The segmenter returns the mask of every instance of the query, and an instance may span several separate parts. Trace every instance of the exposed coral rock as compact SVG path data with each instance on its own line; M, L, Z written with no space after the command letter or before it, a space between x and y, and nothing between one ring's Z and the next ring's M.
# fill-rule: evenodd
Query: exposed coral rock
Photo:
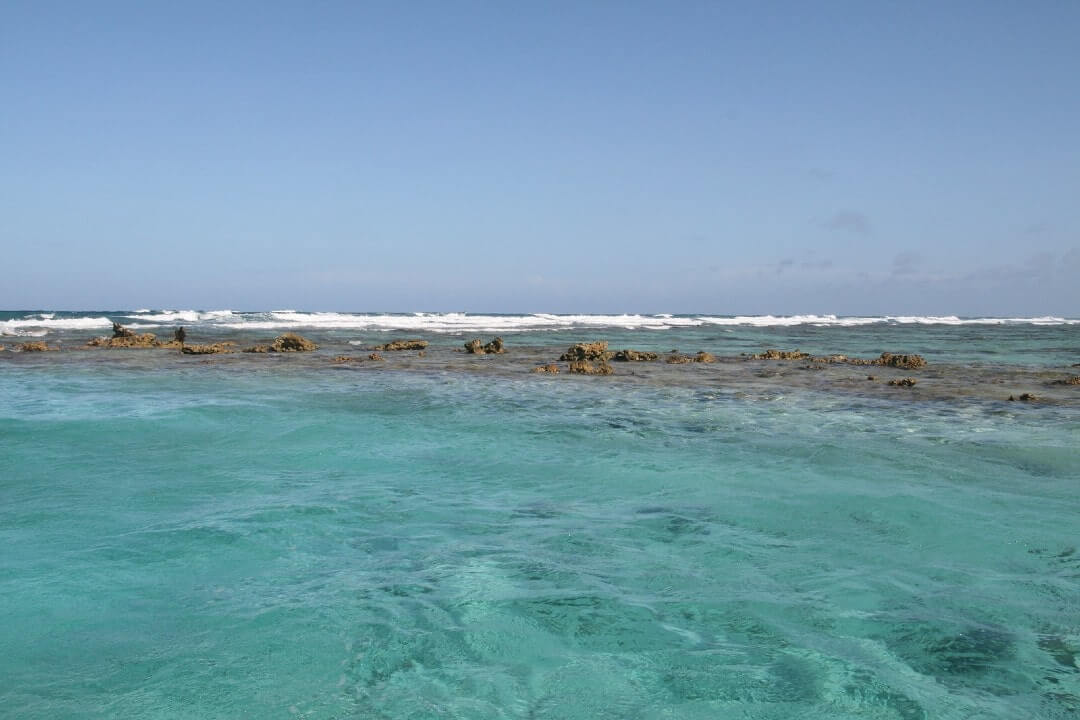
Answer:
M922 356L915 354L894 354L888 352L884 352L870 364L905 369L918 369L926 366L926 361Z
M710 353L703 351L699 351L693 358L693 362L704 363L713 363L717 362L717 358Z
M120 324L114 321L112 325L113 331L113 338L123 338L134 337L137 335L133 331L124 327Z
M335 357L330 361L334 364L339 364L337 365L361 362L361 358L349 356L340 355Z
M623 349L615 352L611 359L624 362L640 362L657 360L659 356L657 353L630 349Z
M124 328L120 327L121 334L117 334L115 328L113 337L96 337L87 342L87 346L92 347L117 348L159 348L161 344L153 333L136 334Z
M6 349L5 346L3 344L0 344L0 352L6 351L4 350Z
M503 340L499 337L496 337L485 345L480 339L474 339L469 341L464 344L465 351L470 354L476 354L480 355L489 354L501 354L505 352Z
M1080 376L1072 376L1065 379L1054 380L1051 384L1056 385L1080 385Z
M383 345L377 346L373 349L384 351L422 350L429 345L428 341L417 339L402 339L392 341Z
M614 355L607 350L608 344L605 340L589 343L578 343L571 346L559 359L562 361L588 361L597 360L606 361Z
M373 352L368 356L368 360L375 361L383 361L384 359L382 356L375 352Z
M425 357L426 355L426 351L424 350L420 350L417 356L420 357Z
M574 374L601 375L610 375L614 373L614 369L605 359L601 359L599 363L594 366L589 360L579 360L571 361L569 367L569 373Z
M549 364L538 366L532 372L537 373L558 374L560 371L558 366L553 363L549 363Z
M903 378L901 379L894 379L888 381L888 385L892 386L907 387L913 387L918 381L914 378Z
M871 381L875 380L875 376L872 375L868 375L866 379L869 381Z
M189 344L182 347L182 353L192 355L200 355L226 353L231 353L235 352L235 344L237 343L230 341L208 344Z
M45 341L29 341L28 342L20 343L15 346L17 351L26 352L39 352L52 351L58 349L49 347Z
M810 362L827 364L844 363L850 362L850 359L846 355L840 354L832 354L834 355L812 357Z
M768 349L764 352L759 354L749 355L750 359L760 360L764 359L771 360L796 360L810 357L810 354L796 350L792 351L784 351L773 349Z
M256 345L250 348L244 350L244 352L253 353L282 352L307 352L316 350L319 346L311 341L295 333L286 333L279 336L269 345Z
M678 354L673 354L664 359L667 364L684 364L693 362L693 360L690 356Z

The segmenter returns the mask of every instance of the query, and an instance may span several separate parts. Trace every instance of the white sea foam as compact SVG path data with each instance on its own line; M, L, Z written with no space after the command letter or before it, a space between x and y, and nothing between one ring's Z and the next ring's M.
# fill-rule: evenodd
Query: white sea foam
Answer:
M397 314L379 313L304 312L293 310L278 310L267 312L237 312L230 310L154 310L145 309L116 316L131 329L148 329L179 324L237 330L285 330L290 329L421 332L438 333L510 333L602 328L661 331L710 325L729 330L735 328L808 326L825 327L852 327L872 325L1080 325L1080 320L1049 316L1025 318L963 318L956 316L840 316L828 314L737 316L677 316L669 314L555 314L499 315L419 312ZM9 335L41 334L53 330L74 330L108 328L112 322L110 318L94 316L56 318L55 313L41 313L0 322L0 334Z
M130 318L142 323L172 324L185 323L213 322L233 318L233 311L227 310L198 311L194 310L164 310L156 312L149 310L139 310L132 314L124 315L125 318ZM154 325L142 325L145 327Z
M20 318L0 321L0 335L19 336L42 336L52 330L78 329L94 329L111 326L111 321L105 317L78 317L56 318L53 313L44 313Z

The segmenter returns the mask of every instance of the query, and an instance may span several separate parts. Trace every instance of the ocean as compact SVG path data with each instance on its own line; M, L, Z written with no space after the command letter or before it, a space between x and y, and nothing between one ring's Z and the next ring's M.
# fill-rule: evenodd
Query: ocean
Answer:
M1080 372L1080 320L1061 318L607 315L143 311L0 312L0 637L0 716L16 718L986 718L1076 718L1080 708L1080 387L1066 383ZM168 349L86 349L90 337L110 334L113 322L166 339L182 324L190 342L236 341L238 349L293 330L321 345L314 353L187 355ZM533 373L574 343L593 340L662 354L654 363L614 363L611 377ZM873 359L883 352L919 353L928 364L922 369L752 359L768 347ZM504 339L506 355L476 357L459 351L466 339ZM394 337L427 339L426 354L371 351ZM671 352L716 354L717 363L663 363ZM18 352L29 341L43 341L58 351ZM911 376L913 388L885 382Z

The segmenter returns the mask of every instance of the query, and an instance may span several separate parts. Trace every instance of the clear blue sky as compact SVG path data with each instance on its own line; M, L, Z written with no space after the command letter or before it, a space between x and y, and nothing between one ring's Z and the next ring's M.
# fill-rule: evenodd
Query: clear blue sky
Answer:
M653 3L67 2L7 0L0 13L0 309L151 307L263 309L905 314L1080 314L1080 2L657 2Z

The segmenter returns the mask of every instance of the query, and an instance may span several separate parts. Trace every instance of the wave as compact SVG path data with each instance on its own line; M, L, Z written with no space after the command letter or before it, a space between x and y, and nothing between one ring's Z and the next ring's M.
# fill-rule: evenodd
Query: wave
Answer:
M40 337L53 330L73 330L107 328L111 327L112 321L106 317L72 317L56 318L54 313L42 313L36 315L0 321L0 335L17 336L29 336Z
M210 322L231 318L235 314L230 310L199 311L191 310L168 310L154 311L145 309L135 311L134 313L122 315L121 317L133 319L142 323L150 323L146 327L151 326L155 323L161 324L194 323L212 321Z
M56 330L94 330L110 327L114 318L134 330L178 325L237 330L284 330L289 329L422 332L437 333L507 333L609 328L627 330L666 330L707 326L734 327L789 327L793 326L848 327L875 325L1080 325L1080 320L1053 316L1018 318L997 317L967 318L956 316L840 316L829 314L718 316L708 315L634 314L555 314L543 313L511 315L419 312L411 313L355 313L278 310L266 312L239 312L231 310L143 310L119 312L113 318L95 315L78 316L74 313L41 313L0 321L0 335L39 335Z

